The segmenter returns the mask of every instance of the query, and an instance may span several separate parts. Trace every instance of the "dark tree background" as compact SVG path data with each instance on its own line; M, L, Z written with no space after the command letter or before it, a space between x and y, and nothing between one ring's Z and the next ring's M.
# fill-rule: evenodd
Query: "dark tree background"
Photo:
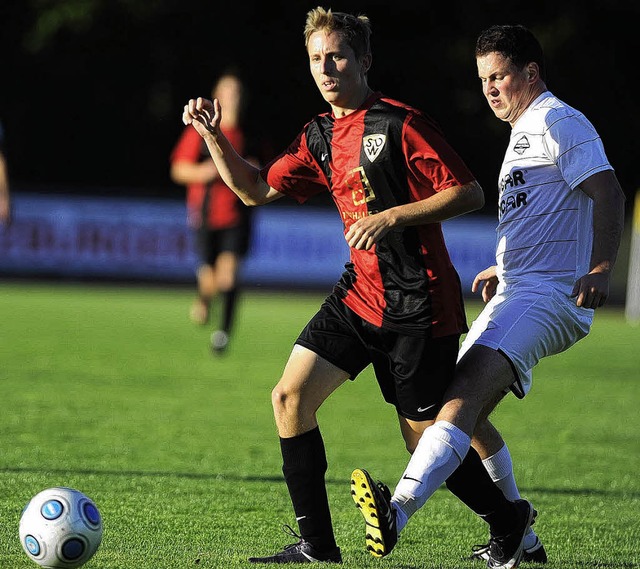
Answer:
M214 77L230 65L238 66L245 75L251 95L245 123L256 154L266 161L287 145L311 116L327 109L309 74L302 34L306 12L317 5L317 1L125 0L3 0L0 9L0 47L2 51L0 117L5 127L13 188L71 192L126 193L133 195L179 196L179 188L168 179L168 156L182 128L180 113L187 98L209 94ZM509 132L508 124L497 121L482 98L473 53L476 34L493 23L521 23L533 29L543 44L547 56L549 89L586 114L602 135L610 159L629 198L639 185L637 172L638 148L637 74L639 2L610 0L596 5L575 0L547 2L462 1L434 2L416 0L320 2L333 10L367 14L372 19L374 64L369 79L372 87L427 111L441 124L451 142L478 177L487 194L487 214L495 211L497 175Z

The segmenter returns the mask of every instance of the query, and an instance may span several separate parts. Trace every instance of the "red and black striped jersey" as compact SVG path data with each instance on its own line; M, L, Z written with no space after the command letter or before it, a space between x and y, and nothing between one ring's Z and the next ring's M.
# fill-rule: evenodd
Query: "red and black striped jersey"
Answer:
M423 113L409 106L375 93L355 112L338 119L330 113L320 114L308 123L289 148L262 170L262 176L271 187L302 202L321 191L329 191L338 209L346 232L351 224L362 217L399 205L422 200L451 187L471 182L475 178L445 139L437 125ZM350 262L335 289L345 304L370 323L406 334L439 337L467 331L459 277L451 262L439 223L418 226L403 227L389 232L369 250L350 249Z
M246 209L239 197L219 178L210 184L198 183L190 183L187 188L187 206L190 219L193 219L196 227L202 223L210 229L217 230L239 226L247 215ZM192 126L187 126L182 133L172 152L170 159L172 163L182 161L193 163L199 163L205 160L211 160L211 156L202 138ZM244 150L244 136L242 131L236 127L222 129L223 133L238 153L243 154Z

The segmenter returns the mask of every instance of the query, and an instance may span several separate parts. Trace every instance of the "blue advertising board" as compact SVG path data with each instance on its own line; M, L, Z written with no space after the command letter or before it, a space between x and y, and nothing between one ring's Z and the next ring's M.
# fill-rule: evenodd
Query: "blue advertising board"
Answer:
M68 278L149 280L161 282L194 282L197 261L183 203L176 200L156 200L15 193L13 198L14 220L9 227L0 227L0 275L39 276L56 276ZM251 248L242 268L241 278L246 285L330 288L339 277L348 259L348 249L343 237L341 220L333 208L278 204L254 209ZM478 271L492 264L495 244L495 223L484 218L464 216L442 224L453 262L459 272L466 292Z

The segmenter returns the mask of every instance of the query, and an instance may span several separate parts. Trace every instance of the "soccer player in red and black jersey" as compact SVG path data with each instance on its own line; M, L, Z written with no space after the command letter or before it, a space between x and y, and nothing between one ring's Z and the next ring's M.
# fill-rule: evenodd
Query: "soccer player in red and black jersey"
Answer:
M212 303L220 301L219 324L211 335L211 347L214 353L221 353L226 350L234 322L239 291L238 278L241 263L249 247L251 226L250 211L235 194L225 185L200 135L190 125L182 133L171 154L171 177L174 182L187 186L187 212L189 226L193 229L199 260L197 271L197 294L190 311L191 321L204 325L209 322ZM237 71L229 70L222 74L212 89L212 95L224 103L226 111L222 129L226 138L239 153L244 155L245 137L240 123L243 103L244 85Z
M331 110L312 119L288 148L260 171L240 157L219 129L223 110L218 100L193 99L184 107L183 121L194 126L204 139L223 179L248 205L261 205L288 195L300 202L319 192L330 192L344 224L344 233L351 252L350 262L334 290L299 336L281 378L271 396L280 439L284 476L293 504L300 533L298 542L271 556L250 558L251 563L341 561L341 553L335 542L325 486L326 456L315 412L334 390L372 363L385 400L396 407L404 440L410 453L439 410L444 391L453 376L460 335L467 331L459 279L445 247L440 222L480 208L484 202L482 189L433 121L417 110L371 90L366 77L372 61L369 18L316 8L307 15L305 34L311 74ZM492 482L477 453L472 451L446 483L451 490L490 524L492 533L506 532L515 517L514 506ZM395 543L394 528L372 539L371 550L374 555L386 555Z

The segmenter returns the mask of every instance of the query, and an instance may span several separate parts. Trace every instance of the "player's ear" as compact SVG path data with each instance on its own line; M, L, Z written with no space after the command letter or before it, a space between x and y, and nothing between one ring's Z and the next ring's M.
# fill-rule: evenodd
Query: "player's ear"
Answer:
M539 68L538 64L534 62L530 62L527 66L527 77L529 81L533 81L538 79L540 77Z
M365 75L369 70L371 66L372 62L372 55L373 54L369 53L362 56L361 61L362 70Z

